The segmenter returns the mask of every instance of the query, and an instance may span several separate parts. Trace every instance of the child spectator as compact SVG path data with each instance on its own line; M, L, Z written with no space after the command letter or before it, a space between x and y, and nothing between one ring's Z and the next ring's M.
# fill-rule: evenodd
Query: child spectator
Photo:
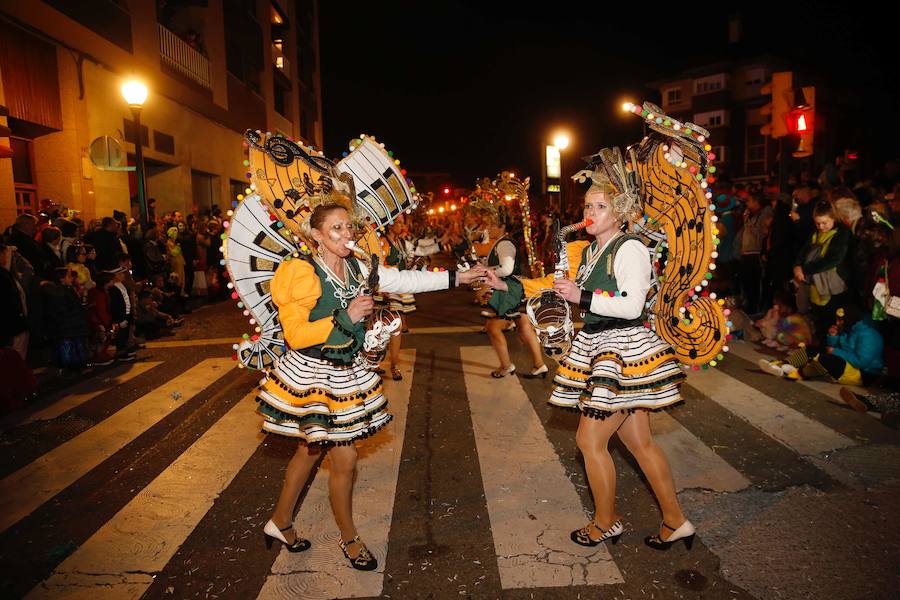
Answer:
M60 368L82 369L89 361L87 342L89 334L86 317L81 301L72 285L73 278L78 275L64 267L59 267L54 272L51 280L42 282L41 291L43 307L44 330L50 344L54 363Z

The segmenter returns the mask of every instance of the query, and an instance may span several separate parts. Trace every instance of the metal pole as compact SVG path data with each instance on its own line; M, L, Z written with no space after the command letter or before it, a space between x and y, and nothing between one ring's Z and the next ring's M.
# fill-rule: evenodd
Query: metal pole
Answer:
M563 157L563 153L562 149L559 149L560 173L560 179L559 186L560 184L559 199L559 209L561 215L564 209L564 193L565 179Z
M145 195L145 176L142 145L142 132L140 118L141 107L135 106L131 107L136 134L135 145L135 156L139 206L140 210L140 218L142 233L147 231L148 227L148 213Z

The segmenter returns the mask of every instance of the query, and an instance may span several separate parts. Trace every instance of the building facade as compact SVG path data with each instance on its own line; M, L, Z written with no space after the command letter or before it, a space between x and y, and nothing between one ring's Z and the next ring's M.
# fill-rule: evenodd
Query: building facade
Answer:
M759 131L769 118L759 110L770 101L770 96L762 94L761 87L771 80L771 72L785 70L782 63L769 56L744 61L716 63L683 72L675 77L651 83L660 93L663 111L683 121L689 121L708 129L710 133L709 142L716 156L718 172L732 180L765 178L776 170L777 144Z
M33 0L28 2L0 0L0 107L0 156L11 153L11 158L0 158L0 226L11 224L17 214L37 212L45 198L80 212L83 219L100 218L118 210L136 216L137 177L131 172L97 159L99 148L121 148L124 164L134 165L135 142L141 140L145 165L147 198L155 198L155 212L204 210L216 206L225 209L246 184L242 132L248 128L270 131L322 147L322 125L316 0ZM137 131L119 86L130 77L142 80L150 91L141 113L141 132Z

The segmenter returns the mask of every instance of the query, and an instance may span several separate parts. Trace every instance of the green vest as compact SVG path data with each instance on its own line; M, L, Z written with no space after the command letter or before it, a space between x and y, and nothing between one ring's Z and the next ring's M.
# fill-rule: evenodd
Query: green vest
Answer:
M612 295L616 292L619 292L613 267L616 253L623 243L630 240L642 241L639 237L631 234L626 234L618 237L604 249L594 263L593 268L581 285L582 289L592 292L596 290L605 291ZM597 244L596 240L584 248L581 259L581 267L579 268L578 279L584 276L582 270L588 268L588 256L591 251L596 252ZM583 315L583 319L586 324L600 323L618 319L612 317L598 315L586 310Z
M505 241L511 242L516 250L513 270L510 276L517 275L521 275L521 268L518 249L512 239L508 237L502 237L492 246L487 259L487 266L492 267L499 266L500 262L498 253L495 251L500 242Z
M389 266L395 267L399 270L404 270L406 267L405 258L401 253L398 247L385 235L385 239L388 243L390 250L386 258L386 264ZM403 241L399 239L398 243L403 243Z
M340 301L335 295L335 287L329 280L325 272L318 263L312 261L316 274L319 278L322 293L316 304L310 312L308 320L313 321L332 316L334 310L341 310L342 308ZM345 260L345 267L348 273L351 274L351 281L361 279L361 272L356 261L352 260ZM352 299L347 300L348 305Z

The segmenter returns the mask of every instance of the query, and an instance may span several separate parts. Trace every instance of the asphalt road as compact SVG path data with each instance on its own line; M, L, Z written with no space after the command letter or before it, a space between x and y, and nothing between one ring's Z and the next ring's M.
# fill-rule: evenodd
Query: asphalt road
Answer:
M313 549L300 555L264 546L262 534L295 444L286 439L260 434L253 393L260 374L234 368L229 344L250 328L231 302L200 307L175 335L147 345L136 363L101 369L3 420L0 492L0 596L7 598L321 598L344 597L436 598L885 598L897 593L900 546L900 435L873 416L859 414L833 404L836 386L779 381L754 367L759 350L738 341L720 368L689 375L683 403L652 419L657 438L671 460L681 501L699 533L692 551L679 545L664 553L645 548L641 540L659 527L658 509L633 459L615 442L618 509L627 527L619 545L584 550L568 541L568 532L587 523L592 503L574 438L578 416L547 405L551 379L489 378L496 363L469 292L459 290L421 295L403 342L403 381L385 383L395 422L361 444L355 511L361 535L382 563L372 574L351 571L340 553L327 499L328 458L302 498L296 529L313 540ZM529 365L514 333L506 334L514 362L523 370Z

